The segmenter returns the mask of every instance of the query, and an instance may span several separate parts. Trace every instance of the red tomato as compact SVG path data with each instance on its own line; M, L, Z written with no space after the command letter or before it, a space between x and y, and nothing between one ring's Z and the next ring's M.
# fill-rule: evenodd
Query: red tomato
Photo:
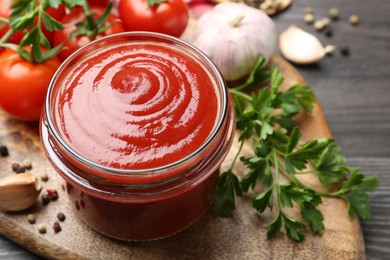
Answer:
M10 49L8 49L0 54L0 77L1 81L0 88L0 107L9 114L16 118L27 121L33 121L39 119L44 102L45 94L50 81L56 70L60 65L61 62L56 57L50 60L40 64L35 64L24 60L18 56L12 57L16 52Z
M149 7L146 0L121 0L119 4L119 15L127 31L152 31L167 34L178 37L183 33L187 25L188 19L188 14L187 7L183 0L169 0Z
M86 1L90 4L88 5L99 5L105 7L112 1L110 0L88 0Z
M69 26L60 31L55 31L54 36L53 42L55 46L65 41L64 46L62 50L58 55L61 60L64 60L75 51L82 46L94 40L86 36L77 36L70 38L69 36L75 29L76 31L76 26ZM84 11L82 7L75 7L71 12L64 17L61 21L64 24L74 24L85 21L85 15ZM114 14L110 14L106 24L107 25L113 24L108 30L97 36L100 37L116 33L123 32L124 30L122 23ZM100 6L90 6L90 7L95 19L99 17L105 12L105 8Z

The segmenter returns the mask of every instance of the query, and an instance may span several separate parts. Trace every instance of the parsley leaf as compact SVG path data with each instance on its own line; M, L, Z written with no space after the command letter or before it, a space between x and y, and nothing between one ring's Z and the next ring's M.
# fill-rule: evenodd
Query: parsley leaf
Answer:
M214 202L214 205L218 213L222 215L225 215L230 212L236 208L236 196L242 196L242 191L237 177L231 170L224 172L220 177L217 186L216 194L216 198Z
M378 179L374 177L365 178L358 167L347 166L346 160L333 140L324 138L302 142L301 138L302 134L294 121L294 117L303 110L307 112L312 111L315 100L315 96L308 86L303 84L296 84L284 92L278 90L283 82L283 77L277 68L270 69L264 66L265 59L260 56L257 63L245 84L229 90L234 100L236 112L236 127L240 134L239 138L240 146L230 169L222 174L218 184L215 205L220 213L225 214L236 208L236 196L242 196L242 193L263 188L259 193L251 197L253 207L261 214L268 208L277 211L277 215L267 226L267 237L272 237L281 232L283 226L288 237L295 241L302 241L304 237L304 231L308 226L315 234L322 234L324 230L324 218L318 207L322 202L322 197L327 197L343 199L347 202L350 217L357 215L365 219L371 217L370 205L367 192L375 190L378 185ZM234 166L245 141L250 141L252 145L253 155L240 157L241 161L249 171L239 180L233 172ZM315 174L323 186L330 190L327 192L319 192L301 182L298 174ZM285 213L287 208L300 210L300 218L295 218ZM253 86L265 83L269 84L256 90ZM281 181L281 175L288 179ZM340 189L331 190L336 187Z

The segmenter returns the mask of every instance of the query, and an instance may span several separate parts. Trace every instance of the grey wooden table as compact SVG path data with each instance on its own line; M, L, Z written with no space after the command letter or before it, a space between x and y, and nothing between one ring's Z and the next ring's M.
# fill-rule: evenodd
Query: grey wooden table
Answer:
M380 180L380 186L377 191L370 195L374 217L368 221L362 221L366 249L367 259L390 259L390 0L294 0L293 5L286 11L274 17L279 33L293 23L318 36L323 44L332 44L336 45L347 44L350 50L350 55L346 57L337 52L331 57L326 57L317 64L308 66L296 66L314 91L323 107L334 137L351 164L361 167L364 173L369 176L378 176ZM304 9L309 6L313 7L317 18L326 16L329 8L337 6L340 10L341 16L338 22L332 22L333 36L328 38L322 33L317 33L314 29L303 22ZM36 259L40 258L0 236L0 259ZM348 22L348 17L353 14L357 14L360 18L360 24L353 28Z

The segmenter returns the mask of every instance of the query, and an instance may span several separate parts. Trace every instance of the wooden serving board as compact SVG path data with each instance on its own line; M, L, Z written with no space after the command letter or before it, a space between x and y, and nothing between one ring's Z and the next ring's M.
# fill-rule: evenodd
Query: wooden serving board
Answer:
M349 219L345 202L337 199L325 199L320 208L324 215L325 233L321 236L315 235L310 231L306 231L306 240L301 243L292 242L284 234L272 239L266 239L266 225L272 218L273 212L258 215L252 207L248 198L238 199L238 209L229 217L220 217L211 209L196 223L183 232L162 240L147 242L127 242L115 240L99 234L77 219L72 210L73 204L69 203L66 193L62 188L63 181L51 167L41 148L37 124L25 123L10 118L0 110L0 143L8 146L10 153L8 157L0 158L0 177L14 174L11 169L11 163L30 159L33 164L32 173L38 175L46 171L50 179L42 184L44 188L56 188L59 193L59 199L44 207L39 200L31 209L16 213L0 212L0 233L26 248L44 257L60 259L196 259L365 259L365 249L359 221ZM320 106L316 105L312 114L299 116L299 124L305 138L332 137ZM285 88L303 80L299 73L281 57L274 56L270 63L281 69L285 79L283 86ZM67 219L61 223L62 231L55 234L52 228L58 212L63 212ZM26 217L28 213L35 213L38 222L32 225L28 223ZM229 164L238 145L234 143L231 151L222 167ZM45 224L48 230L47 234L40 234L37 229L40 223ZM314 177L309 175L304 181L318 187Z

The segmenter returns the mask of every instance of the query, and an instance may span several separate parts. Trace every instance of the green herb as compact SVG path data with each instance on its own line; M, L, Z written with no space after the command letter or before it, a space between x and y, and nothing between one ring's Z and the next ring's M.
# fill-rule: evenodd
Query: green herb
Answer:
M53 47L42 31L43 26L49 31L63 30L63 24L58 21L49 15L45 10L50 7L58 8L59 4L64 4L71 9L77 6L82 6L85 12L86 22L76 24L77 29L71 33L70 37L74 37L80 35L85 35L91 38L95 38L99 34L109 29L111 25L105 25L112 8L112 2L108 5L103 15L95 20L86 0L20 0L12 2L11 15L10 20L1 18L0 25L10 24L10 29L0 40L0 46L12 49L18 52L21 58L33 63L42 63L53 58L61 51L63 44ZM23 31L25 34L19 45L5 42L17 31ZM23 47L31 45L31 50ZM41 48L44 47L45 51Z
M10 29L0 40L0 45L17 51L22 58L33 63L41 63L52 58L58 54L62 47L62 44L53 48L48 40L42 31L42 27L43 25L50 31L63 29L62 24L44 11L49 7L58 7L60 1L50 0L43 0L39 1L33 0L21 0L19 1L14 1L11 10L11 16L9 20L2 22L6 22L10 25ZM17 31L23 31L25 34L19 45L7 43L5 43L12 34ZM25 50L24 46L31 46L31 50ZM41 46L46 47L47 51L42 50Z
M357 215L364 219L371 217L370 205L367 192L375 190L378 185L378 179L374 177L365 178L360 172L359 168L346 165L346 160L333 140L324 138L302 142L300 130L296 126L293 118L302 111L311 112L315 101L315 96L307 85L299 84L293 86L285 92L278 90L284 79L277 68L270 69L264 66L265 59L260 57L247 82L240 86L229 90L233 97L235 104L237 121L236 126L240 133L239 140L240 144L239 149L231 166L226 172L222 173L218 183L215 207L220 214L224 215L235 209L236 203L236 197L252 190L260 183L266 188L251 198L253 207L261 214L268 208L277 212L276 217L267 226L267 236L271 237L280 232L283 226L288 237L295 241L301 241L305 238L302 232L305 228L310 227L314 233L322 234L324 230L323 215L317 208L322 203L322 197L331 197L345 200L348 205L349 214L351 218ZM309 187L299 180L297 174L314 174L320 182L329 192L323 193ZM234 167L238 159L246 166L248 170L240 180L234 172ZM245 141L251 141L253 152L252 156L239 157ZM297 219L287 213L286 209L300 207L300 218ZM260 84L267 82L266 86L249 94L243 90ZM285 176L288 180L282 182L281 175ZM308 165L312 165L310 169L306 169ZM342 187L337 190L333 187Z

